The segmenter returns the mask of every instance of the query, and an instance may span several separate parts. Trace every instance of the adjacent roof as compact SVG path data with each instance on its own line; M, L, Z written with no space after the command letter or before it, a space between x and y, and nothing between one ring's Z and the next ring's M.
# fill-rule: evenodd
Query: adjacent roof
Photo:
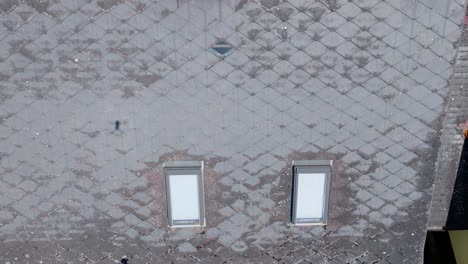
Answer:
M111 0L35 1L8 0L0 3L0 252L3 261L24 263L31 259L54 263L84 261L99 264L128 254L134 263L158 262L251 263L349 263L354 261L368 263L420 263L428 218L441 123L449 92L448 82L451 76L464 10L459 0L367 0L345 1L338 0L180 1ZM167 227L163 167L167 160L204 160L207 228L171 229ZM294 227L288 224L292 160L334 160L328 224L326 229L319 227ZM220 40L232 45L236 50L225 58L216 57L207 50ZM120 120L120 131L114 131L114 120Z
M464 205L463 190L465 180L463 176L463 158L462 154L463 138L463 129L468 129L468 83L466 79L466 60L468 57L467 27L465 26L461 41L454 71L452 78L446 105L445 115L442 124L441 146L440 146L437 160L436 175L433 191L433 198L431 206L428 228L432 230L442 230L448 228L453 229L455 227L454 223L460 221L454 217L463 213L463 208L459 208ZM459 229L463 225L457 224ZM450 217L451 224L447 223ZM449 207L451 211L449 215Z
M468 217L468 162L468 139L465 139L464 142L456 178L447 218L447 223L445 228L449 230L468 230L468 224L465 222Z

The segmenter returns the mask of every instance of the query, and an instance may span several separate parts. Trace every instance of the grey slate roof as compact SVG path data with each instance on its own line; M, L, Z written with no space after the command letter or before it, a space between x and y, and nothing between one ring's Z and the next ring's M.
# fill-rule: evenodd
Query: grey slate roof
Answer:
M420 263L427 225L440 127L463 16L462 1L442 0L330 0L192 1L54 0L30 1L9 0L0 2L0 240L0 256L11 263L26 263L30 258L50 263L105 263L127 254L136 263L155 262L204 263ZM334 166L328 227L293 227L288 224L291 160L332 158ZM168 160L204 160L207 227L200 229L167 229L162 163ZM206 51L220 39L229 43L237 49L223 60ZM122 132L112 133L114 120L121 120Z

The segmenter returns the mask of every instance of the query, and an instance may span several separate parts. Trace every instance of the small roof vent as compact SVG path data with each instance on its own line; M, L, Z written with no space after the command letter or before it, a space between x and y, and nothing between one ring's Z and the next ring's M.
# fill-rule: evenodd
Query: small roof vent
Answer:
M233 53L234 49L229 43L222 41L220 41L216 43L216 44L209 48L208 49L209 52L218 57L222 58L226 57L232 53Z

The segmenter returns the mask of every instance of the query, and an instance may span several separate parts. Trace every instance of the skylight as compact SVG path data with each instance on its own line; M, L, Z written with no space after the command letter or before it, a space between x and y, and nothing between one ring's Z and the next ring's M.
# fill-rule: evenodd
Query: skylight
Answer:
M293 166L292 206L291 217L292 223L296 225L327 225L327 220L328 208L329 190L331 174L331 161L294 161Z
M164 168L166 183L166 187L168 218L169 225L174 227L193 226L203 226L205 223L204 209L203 174L203 162L197 161L172 161L164 163Z

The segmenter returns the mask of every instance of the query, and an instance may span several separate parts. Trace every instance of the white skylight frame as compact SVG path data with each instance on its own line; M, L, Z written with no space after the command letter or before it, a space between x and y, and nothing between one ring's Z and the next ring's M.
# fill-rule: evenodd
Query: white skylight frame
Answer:
M167 213L169 227L196 227L205 226L204 184L203 171L203 161L169 161L164 164L164 169L166 189Z
M330 187L332 172L332 161L328 160L307 160L305 161L293 161L292 172L292 189L291 212L291 223L294 225L327 225L328 221L328 210L330 191ZM312 192L307 192L308 190L312 190ZM313 191L315 187L315 192Z

